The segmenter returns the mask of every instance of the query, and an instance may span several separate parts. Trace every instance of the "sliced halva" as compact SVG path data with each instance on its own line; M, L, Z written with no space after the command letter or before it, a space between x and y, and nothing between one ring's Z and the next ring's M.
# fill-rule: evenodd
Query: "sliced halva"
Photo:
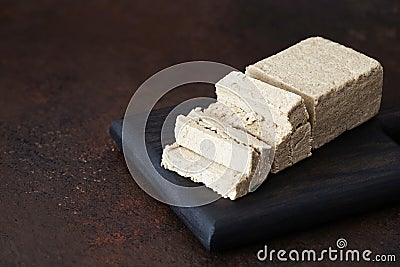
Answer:
M262 183L265 179L269 172L272 161L272 150L270 145L241 130L234 128L229 125L222 124L217 120L205 115L198 109L194 109L187 116L179 115L176 120L175 133L176 143L204 157L238 172L250 177L251 181L250 188L252 190Z

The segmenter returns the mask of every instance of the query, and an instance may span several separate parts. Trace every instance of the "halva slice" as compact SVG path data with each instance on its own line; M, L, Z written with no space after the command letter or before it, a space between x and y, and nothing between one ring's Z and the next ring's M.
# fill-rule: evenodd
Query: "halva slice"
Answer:
M225 198L229 198L233 200L245 195L250 191L250 184L254 176L246 175L240 172L227 168L227 167L199 155L194 152L175 143L174 144L165 146L162 157L162 166L166 169L173 171L184 177L189 177L192 181L204 183L209 188L210 188Z
M256 137L275 147L275 156L271 171L274 173L278 172L311 155L311 128L308 122L308 114L304 102L301 97L297 95L260 81L247 77L243 73L237 72L232 72L216 83L216 92L218 102L211 105L204 112L207 114L212 114L228 124L245 130ZM247 118L252 116L258 118L257 116L261 117L266 123L266 127L261 132L257 119L252 123L245 122Z

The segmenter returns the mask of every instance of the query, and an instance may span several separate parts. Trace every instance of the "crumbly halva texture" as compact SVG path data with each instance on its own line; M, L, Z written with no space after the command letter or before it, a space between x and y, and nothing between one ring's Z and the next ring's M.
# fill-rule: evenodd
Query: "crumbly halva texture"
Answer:
M270 145L239 129L234 128L229 125L222 124L217 120L205 115L200 109L194 109L187 116L179 115L176 120L175 131L176 143L206 158L250 177L251 182L250 187L253 188L262 183L269 172L269 167L272 161L272 150Z
M383 68L378 61L354 50L329 40L319 37L313 37L302 41L272 56L262 60L246 68L246 75L299 95L304 99L309 114L312 131L312 147L317 148L332 140L345 131L354 128L371 118L378 113L381 101L383 78Z
M191 118L183 115L179 115L176 120L175 131L175 138L178 145L185 147L204 157L231 168L237 171L242 171L247 174L252 173L252 162L257 160L258 154L254 148L238 142L231 138L223 132L217 131L216 127L209 127L200 119Z
M203 183L209 188L216 192L225 198L229 198L233 200L245 195L249 192L251 177L240 172L235 171L213 161L199 155L194 152L175 143L165 147L163 152L161 165L166 169L173 171L184 177L188 177L193 181Z
M218 102L211 105L205 111L206 114L211 115L222 121L244 130L258 138L275 147L275 156L271 171L276 173L311 155L311 128L308 122L308 114L304 102L301 97L263 82L247 77L243 73L237 72L232 72L216 83L216 92ZM252 124L246 123L246 118L250 116L256 117L258 116L262 118L263 126L261 131L260 120L255 120Z

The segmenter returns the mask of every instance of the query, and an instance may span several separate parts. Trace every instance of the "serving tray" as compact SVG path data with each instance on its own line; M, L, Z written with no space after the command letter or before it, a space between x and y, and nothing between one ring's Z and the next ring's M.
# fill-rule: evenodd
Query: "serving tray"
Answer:
M258 241L263 241L290 232L302 230L316 225L373 209L398 203L400 199L400 147L398 143L400 139L400 112L396 110L388 110L360 126L343 134L335 140L313 152L312 156L277 174L270 174L266 181L253 193L234 201L222 199L204 206L192 208L170 207L209 251L220 251ZM166 108L151 111L146 130L146 145L155 168L166 178L182 180L180 176L164 169L160 165L162 151L160 137L161 128L165 119L172 108ZM123 119L112 122L109 133L121 148L121 141Z

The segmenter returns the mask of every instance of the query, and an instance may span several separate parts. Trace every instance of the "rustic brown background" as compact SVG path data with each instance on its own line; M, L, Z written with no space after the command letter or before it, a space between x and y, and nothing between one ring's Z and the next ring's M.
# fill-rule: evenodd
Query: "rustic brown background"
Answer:
M0 265L73 265L107 265L112 264L135 265L253 265L258 263L255 254L264 243L218 254L208 254L168 207L155 201L138 188L126 169L122 154L110 138L107 130L111 121L122 116L127 104L135 89L149 76L162 69L176 63L192 60L210 60L225 63L240 69L251 63L276 52L308 36L321 35L352 47L376 58L383 64L385 73L383 107L400 106L400 3L395 1L129 1L0 1L0 257ZM350 248L370 249L377 253L396 253L400 261L400 207L396 206L351 218L308 231L263 242L275 249L304 248L319 249L334 245L337 238L346 237ZM159 106L168 106L195 95L214 95L210 87L198 87L198 90L182 90L163 99Z

